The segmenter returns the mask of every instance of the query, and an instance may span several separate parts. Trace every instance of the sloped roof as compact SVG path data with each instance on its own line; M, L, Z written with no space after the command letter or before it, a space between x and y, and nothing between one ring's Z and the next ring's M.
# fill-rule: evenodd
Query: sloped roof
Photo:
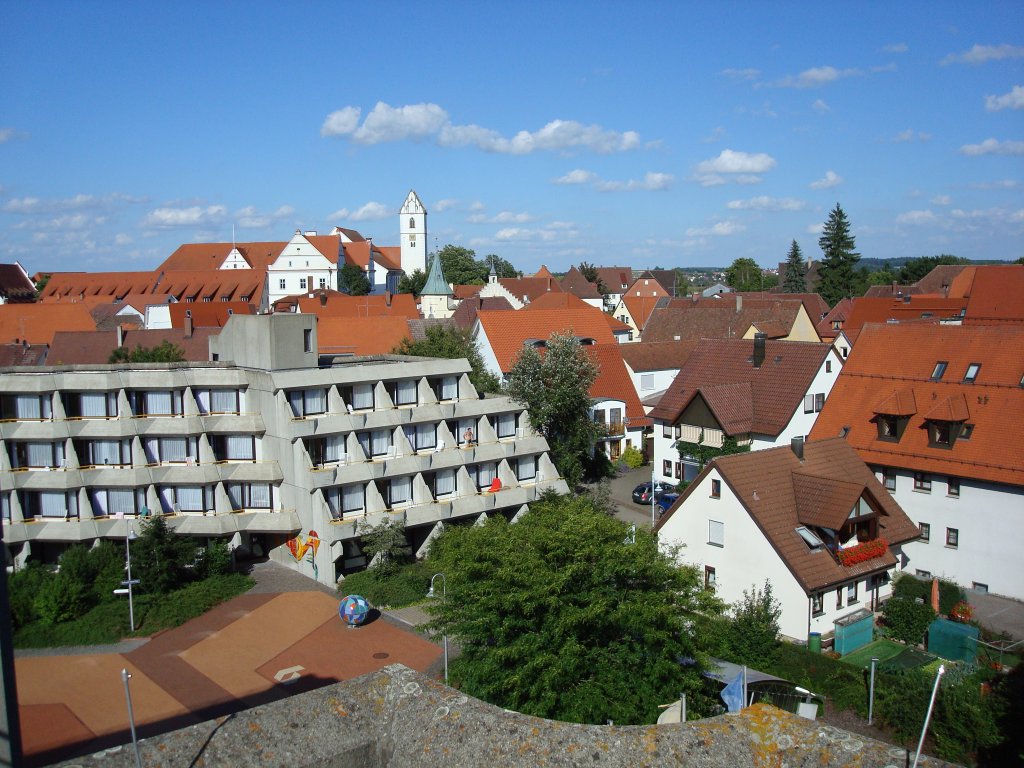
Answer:
M318 349L320 354L328 355L335 354L373 355L390 353L404 339L411 337L407 318L399 316L354 317L335 317L320 317L317 326Z
M341 244L345 258L346 263L358 266L365 271L368 269L371 242L363 240L355 242ZM401 270L400 257L400 248L372 245L375 263L386 270L397 271Z
M478 295L484 286L482 285L454 285L453 288L455 298L459 300L464 300Z
M0 368L19 366L36 366L45 364L48 351L48 347L44 345L12 344L0 344Z
M607 289L609 293L616 294L623 294L633 282L632 271L631 267L624 267L612 266L610 267L596 267L597 274Z
M816 330L822 339L833 339L838 335L839 331L843 329L845 322L853 308L853 301L849 298L843 298L823 318L816 323ZM838 329L833 328L833 322L839 322L840 325Z
M162 263L157 267L156 272L171 271L193 271L219 269L230 253L233 247L237 247L239 252L252 269L262 271L277 258L288 242L283 241L268 241L266 242L226 243L191 243L181 245Z
M924 418L931 421L966 422L970 417L970 411L965 397L962 392L957 392L944 399L939 400L933 407L924 414Z
M639 331L643 332L651 315L658 304L659 297L639 297L626 295L621 300L623 304L636 324Z
M555 277L546 266L547 265L542 265L538 271L531 276L535 278L552 279Z
M913 387L898 387L888 391L884 385L878 389L885 394L875 407L874 413L895 416L909 416L918 412Z
M1024 423L1024 325L970 326L921 324L866 324L811 431L812 439L831 437L848 428L847 440L869 464L1024 486L1024 441L1020 440L1020 425ZM930 447L926 417L937 406L958 394L962 395L974 428L969 439L957 439L951 447ZM898 442L879 440L875 420L876 406L884 391L911 388L920 409L912 415ZM981 365L974 383L964 383L963 376L972 362ZM930 378L938 361L948 362L943 377L936 382ZM964 415L951 401L949 415Z
M98 331L84 332L60 331L55 334L47 361L51 365L106 364L117 345L117 331ZM208 338L219 333L219 329L202 328L194 330L190 338L181 329L137 330L124 332L122 346L130 350L140 346L144 348L156 347L167 341L181 348L187 361L209 361Z
M879 509L879 536L892 544L901 544L919 537L919 530L852 448L841 438L808 442L804 447L804 460L799 460L789 446L719 457L709 464L656 525L656 530L662 530L676 514L685 514L687 501L707 473L716 469L807 594L890 568L897 562L890 550L882 556L845 568L825 548L811 549L795 530L805 522L800 515L834 521L841 514L844 520L852 508L853 488L862 488Z
M574 295L583 299L598 299L602 297L597 287L594 283L588 281L574 265L560 280L560 284L563 291Z
M480 310L514 310L512 306L505 297L481 297L475 295L462 300L450 318L458 327L468 330L472 329Z
M675 296L676 278L676 274L674 270L670 269L650 269L643 272L638 279L642 279L647 277L651 277L658 281L661 286L669 296Z
M185 303L176 302L169 305L169 312L172 327L176 329L184 329L186 316L189 312L194 328L210 327L215 328L222 328L232 315L257 315L256 306L250 303L236 301L224 302L217 302Z
M699 341L693 340L682 342L640 342L621 345L621 354L625 363L636 373L656 371L681 368L688 356L696 346Z
M867 323L883 323L892 320L902 323L911 322L937 323L942 319L958 318L967 306L967 299L959 298L946 298L930 295L908 295L901 298L880 298L860 297L853 300L853 307L847 316L842 329L851 339L855 339L861 328Z
M605 315L601 310L587 303L575 294L566 292L550 292L541 295L523 307L521 311L556 310L563 310L567 309L600 312Z
M563 292L558 280L553 277L527 277L525 278L499 278L498 282L515 297L521 301L525 296L529 303L550 292Z
M751 360L754 348L754 340L730 339L702 339L695 347L658 404L650 413L651 417L675 424L694 397L699 393L722 420L726 434L735 435L750 432L778 436L798 408L831 348L829 344L767 340L764 360L760 367L755 368Z
M431 260L425 283L419 295L454 296L453 291L445 279L443 271L442 258L435 258Z
M1010 266L990 266L975 268L963 324L995 323L1002 322L1024 323L1024 264Z
M923 294L947 295L951 297L964 297L970 291L964 292L965 282L957 279L966 271L973 273L974 267L963 265L938 265L916 283L904 285L894 283L869 287L865 294L866 297L879 298ZM974 274L970 274L966 282L968 288ZM953 283L959 283L960 287L953 291Z
M647 417L623 361L620 350L623 345L612 343L585 347L585 351L598 366L598 375L590 389L590 396L595 399L609 399L620 400L625 403L625 415L629 420L630 427L648 426L651 422Z
M129 294L155 294L160 273L156 271L150 272L97 272L91 273L71 272L53 273L40 294L40 301L74 300L92 296L110 297L119 299Z
M0 305L0 343L14 343L25 341L33 345L50 345L55 333L64 330L94 331L96 325L87 305L75 303L65 304L7 303Z
M567 309L524 311L479 311L477 319L487 336L501 371L506 374L510 371L515 358L528 340L546 340L554 333L571 333L577 337L594 339L597 344L617 344L602 312L590 306L585 309Z
M662 284L647 271L631 283L629 288L623 295L623 297L668 297L671 295Z
M796 321L802 307L802 302L771 299L743 300L741 307L737 312L735 301L730 297L720 300L660 299L644 327L643 336L644 341L664 341L707 338L733 338L742 337L752 325L764 326L779 335L788 335Z
M12 301L35 299L35 285L18 263L12 264L0 264L0 295Z
M181 271L164 272L154 291L158 293L173 295L179 302L193 299L197 302L210 301L246 301L258 304L261 300L267 275L257 270L217 270Z

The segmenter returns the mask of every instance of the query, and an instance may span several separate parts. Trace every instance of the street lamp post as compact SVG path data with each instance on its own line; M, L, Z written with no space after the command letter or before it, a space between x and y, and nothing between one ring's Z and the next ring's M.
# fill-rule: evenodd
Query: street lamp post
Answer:
M656 524L656 496L655 492L656 484L656 467L654 462L652 461L651 499L651 508L652 530Z
M132 579L131 572L130 543L138 538L134 530L133 526L129 523L125 538L126 548L126 568L127 576L126 580L122 581L123 588L113 590L114 595L127 594L129 602L129 612L131 632L135 630L133 606L133 586L139 583L139 579Z
M446 598L446 579L445 574L439 572L432 576L429 589L427 593L427 598L432 598L436 597L434 585L436 579L441 576L442 582L442 599ZM449 678L448 669L448 637L446 631L443 636L444 662L444 676L445 684L448 685Z

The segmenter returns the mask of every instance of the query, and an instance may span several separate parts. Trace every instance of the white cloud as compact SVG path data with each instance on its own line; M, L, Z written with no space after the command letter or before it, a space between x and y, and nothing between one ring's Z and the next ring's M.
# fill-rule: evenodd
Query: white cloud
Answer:
M433 207L434 213L439 213L453 208L458 205L458 201L454 199L443 199L434 203Z
M1015 85L1010 92L1000 96L996 96L990 95L985 97L985 106L987 111L999 111L1003 109L1011 109L1015 110L1024 108L1024 87Z
M946 206L951 204L951 197L948 195L939 195L932 198L931 203L934 205Z
M821 99L817 99L812 105L812 109L816 112L820 114L826 114L832 111L831 109L825 101Z
M734 210L792 211L799 211L806 207L804 202L794 198L775 198L767 196L759 196L744 200L734 200L727 203L727 208Z
M720 126L716 126L708 136L701 139L701 143L714 143L719 141L725 136L725 129Z
M826 172L824 177L809 184L809 188L818 190L825 189L829 189L837 186L843 183L843 178L831 170Z
M331 214L328 219L335 220L346 220L358 222L380 220L395 214L393 209L379 202L369 202L352 212L347 208L343 208Z
M720 236L726 236L742 232L747 228L743 225L732 221L720 221L709 227L699 228L696 227L688 228L685 233L687 237Z
M968 185L973 189L985 190L1000 189L1015 189L1020 183L1014 179L1003 179L998 181L978 183Z
M899 214L896 218L897 224L907 224L916 225L933 224L937 219L936 215L931 210L914 210Z
M222 205L216 205L204 207L196 205L185 207L160 207L147 214L143 220L143 227L150 229L169 229L199 227L217 227L226 219L227 209Z
M716 186L731 181L742 184L751 184L760 182L760 174L773 169L776 164L776 160L766 153L749 153L727 149L721 152L718 157L703 161L697 165L694 178L703 186Z
M741 69L729 68L722 71L721 74L732 79L743 80L756 80L760 75L760 70L753 68L743 68Z
M567 229L553 228L549 226L536 229L513 227L500 229L495 234L495 240L503 242L516 241L532 241L551 242L561 239L574 237L575 232Z
M903 53L907 52L908 48L907 44L903 43L897 43L893 44L889 44L882 47L881 51L887 53Z
M1005 44L994 46L980 45L976 44L968 51L958 54L950 54L940 61L940 64L945 65L952 63L981 64L989 61L1019 58L1024 57L1024 47Z
M591 183L597 180L598 176L593 172L581 169L574 169L563 176L553 180L555 184L567 185L586 184Z
M321 136L332 136L347 135L353 133L357 128L361 112L359 107L348 106L329 114L325 120L321 127Z
M128 245L133 242L133 238L129 235L124 233L119 233L115 235L114 240L115 245L122 246Z
M1024 141L999 141L993 138L989 138L978 144L971 144L965 145L960 148L961 153L968 156L975 156L991 154L1004 155L1019 155L1024 154Z
M861 70L854 68L849 68L841 70L831 66L824 66L807 69L794 76L788 76L774 83L775 87L798 88L811 88L823 86L843 78L862 74Z
M927 133L918 131L918 133L909 128L896 134L890 141L893 143L906 143L916 140L924 142L930 140L931 135Z
M6 143L14 138L16 133L14 129L10 127L4 127L0 129L0 144Z
M816 223L807 226L805 231L809 234L814 235L821 235L824 227L824 223Z
M504 137L495 130L476 125L453 125L446 110L436 104L426 103L394 107L379 101L359 126L359 107L346 107L329 114L321 128L322 136L347 136L354 142L368 145L406 140L433 140L437 145L447 147L475 147L483 151L505 154L524 155L539 151L557 151L584 150L604 154L635 149L640 146L640 135L633 131L618 132L569 120L552 120L537 131L522 130L511 137Z
M247 206L235 212L234 216L237 226L248 229L259 229L268 227L278 221L291 217L295 213L294 208L285 205L270 213L261 213L253 206Z

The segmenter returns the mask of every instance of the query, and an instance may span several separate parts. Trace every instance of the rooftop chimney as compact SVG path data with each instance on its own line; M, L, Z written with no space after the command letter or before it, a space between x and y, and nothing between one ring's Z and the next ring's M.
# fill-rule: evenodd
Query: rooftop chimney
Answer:
M313 275L307 275L307 284L308 298L312 299L314 295L313 290L314 292L313 284L314 286L313 279Z
M192 338L193 334L194 327L193 323L193 319L190 314L184 319L184 338Z
M320 303L322 307L326 306L327 300L327 298L326 291L324 291L320 293Z
M122 327L119 323L116 328L116 337L117 347L120 348L123 346L124 332Z
M743 297L738 292L736 295L736 312L739 313L742 309L743 301Z
M800 437L793 437L791 440L791 449L798 459L802 462L804 458L804 439L801 435Z
M766 344L767 334L762 332L756 332L754 338L754 348L752 361L754 368L760 368L764 360L766 351Z

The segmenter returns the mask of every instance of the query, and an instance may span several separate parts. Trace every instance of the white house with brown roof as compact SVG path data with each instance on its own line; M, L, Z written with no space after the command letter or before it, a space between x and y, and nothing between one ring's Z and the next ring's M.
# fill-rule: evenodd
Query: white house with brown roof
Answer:
M663 546L685 545L677 554L683 562L703 566L706 584L730 604L743 599L743 592L769 581L782 609L780 631L789 638L804 639L813 631L826 638L834 631L835 621L871 607L890 594L890 576L900 569L901 547L918 536L917 528L851 447L840 438L820 441L716 458L699 475L655 526Z
M649 413L654 422L654 455L656 477L667 482L691 481L702 468L693 456L681 458L677 445L679 441L720 448L727 438L734 438L739 445L748 445L755 451L789 443L792 438L808 435L839 374L842 364L831 345L756 339L752 340L734 339L704 339L698 342L657 404Z
M812 441L843 434L921 529L922 537L905 548L908 570L922 577L942 576L967 587L1024 600L1024 562L1019 549L1024 536L1024 444L1019 437L1024 418L1024 324L990 326L918 324L865 324L825 407L811 431Z

